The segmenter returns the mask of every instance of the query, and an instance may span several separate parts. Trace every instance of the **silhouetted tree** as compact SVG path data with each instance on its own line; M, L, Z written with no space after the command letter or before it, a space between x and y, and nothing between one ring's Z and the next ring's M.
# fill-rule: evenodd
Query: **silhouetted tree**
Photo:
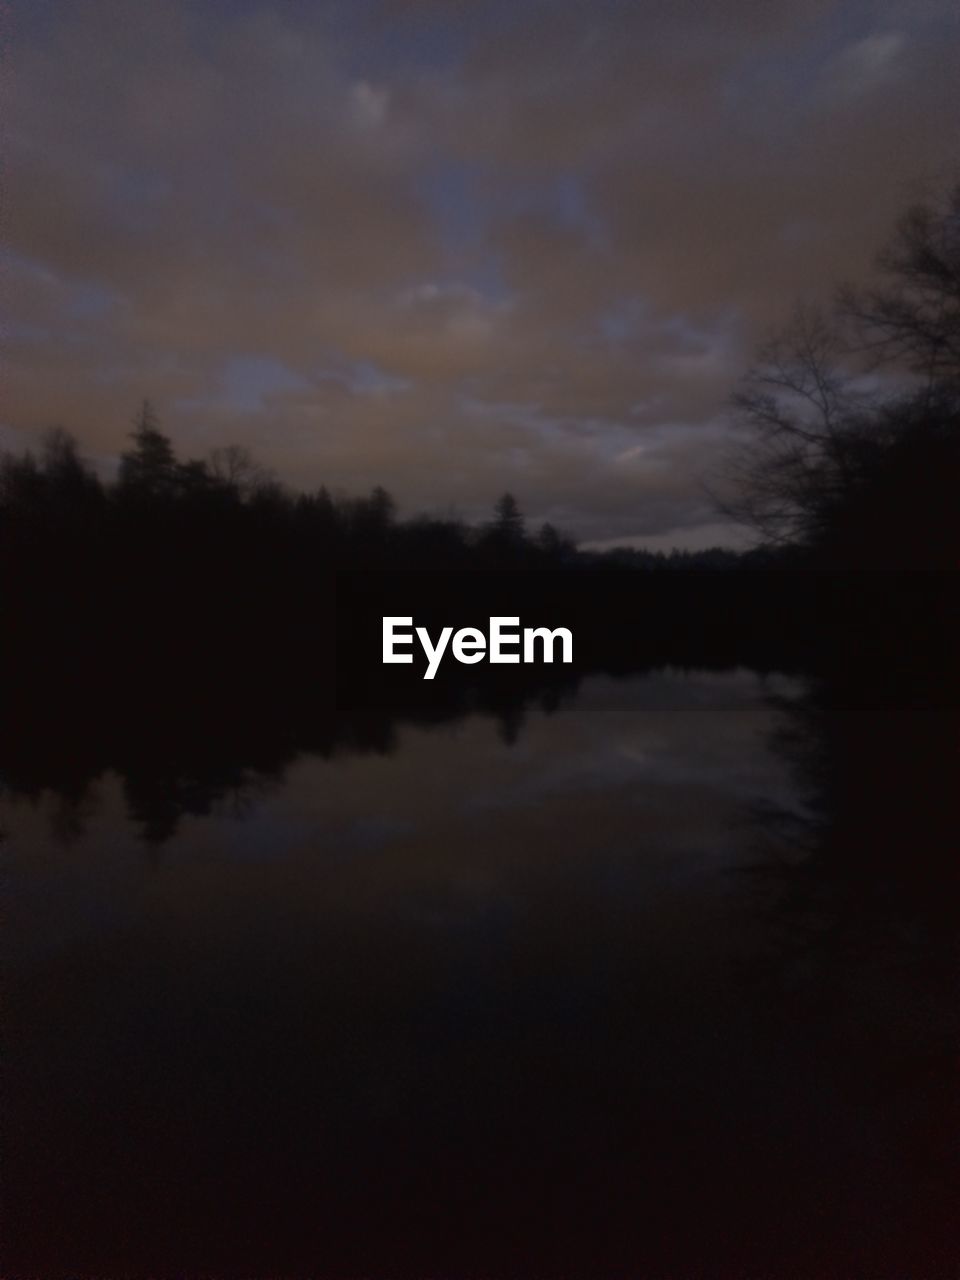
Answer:
M256 462L248 450L235 444L212 450L208 463L209 471L214 480L224 487L233 490L242 498L247 498L261 486L271 482L274 478L271 472Z
M83 501L100 494L101 488L98 480L88 464L80 457L78 443L70 434L60 428L53 428L44 435L41 454L41 468L50 486L65 498Z
M38 509L44 488L44 480L36 458L30 451L19 457L7 453L0 457L0 508L8 524Z
M368 497L357 502L354 508L354 517L357 534L364 539L381 539L386 536L395 521L396 511L395 501L385 488L377 485Z
M488 567L514 567L529 558L530 546L526 538L525 522L517 501L511 493L505 492L494 505L494 518L481 532L477 545L483 563Z
M840 310L853 325L855 344L881 362L899 361L930 384L960 383L960 181L934 201L915 205L903 215L889 244L876 259L882 278L878 285L864 289L843 288L839 296Z
M505 492L495 504L494 509L495 514L494 529L501 536L512 539L519 540L524 536L525 528L525 522L516 499L511 493Z
M745 377L733 402L750 438L727 469L735 495L721 502L722 510L753 529L766 545L802 548L827 564L881 567L952 566L960 550L960 520L956 495L960 482L960 186L940 211L925 206L908 212L879 264L892 282L862 293L846 290L834 315L799 307L791 324L761 349L758 362ZM879 363L893 363L893 370L867 393L852 359L868 351L874 375ZM903 383L906 372L915 375L913 385Z
M175 470L174 481L178 493L186 497L195 499L207 495L215 484L214 479L210 472L207 462L203 460L192 459L182 463L178 463Z
M791 322L760 349L758 361L745 377L732 400L740 420L750 431L749 441L730 462L727 479L734 482L735 496L723 502L725 512L755 530L765 542L808 544L817 540L830 520L833 508L842 503L854 482L863 436L863 405L837 364L843 347L837 329L821 311L798 307Z
M567 538L561 535L551 522L544 522L539 529L536 540L537 549L549 560L554 562L559 561L571 555L575 549L573 543Z
M122 486L155 496L169 494L175 486L177 465L171 441L159 429L159 423L149 401L144 400L131 435L134 442L133 448L122 455L120 467L120 482Z

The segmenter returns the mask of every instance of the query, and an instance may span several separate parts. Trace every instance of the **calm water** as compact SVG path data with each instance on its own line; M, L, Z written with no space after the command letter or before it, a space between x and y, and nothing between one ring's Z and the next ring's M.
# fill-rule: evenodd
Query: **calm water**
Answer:
M953 926L938 879L917 881L915 847L899 880L904 834L932 801L901 776L896 813L885 812L884 773L910 745L903 720L848 718L844 733L881 746L851 778L803 683L742 672L589 679L557 708L497 719L479 714L428 728L398 724L391 750L300 754L284 769L246 774L149 841L130 779L107 770L85 791L3 799L7 1062L7 1276L615 1277L942 1276L957 1274L952 1215L957 1193ZM869 796L886 836L862 817Z

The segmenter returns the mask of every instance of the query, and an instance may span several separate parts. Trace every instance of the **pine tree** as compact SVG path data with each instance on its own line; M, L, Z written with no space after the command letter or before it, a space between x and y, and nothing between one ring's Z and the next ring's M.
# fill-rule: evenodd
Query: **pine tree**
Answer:
M494 529L500 535L512 540L519 540L523 538L525 531L525 522L517 501L511 493L505 492L496 503L494 507L495 516Z
M120 484L153 495L169 493L175 484L177 465L171 441L159 429L159 422L148 399L144 400L131 437L134 442L133 448L122 455L120 467Z

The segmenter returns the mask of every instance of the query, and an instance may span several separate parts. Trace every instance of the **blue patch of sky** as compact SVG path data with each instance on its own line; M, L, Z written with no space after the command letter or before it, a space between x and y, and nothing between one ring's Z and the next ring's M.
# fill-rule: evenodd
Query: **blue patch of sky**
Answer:
M117 301L116 295L109 289L93 283L83 283L75 287L67 308L67 314L72 318L83 320L96 320L109 312Z
M228 358L223 366L217 388L210 395L181 399L175 407L188 410L213 406L238 413L253 413L263 410L271 397L308 391L325 381L335 381L357 395L387 394L405 389L410 385L408 381L394 376L371 362L347 360L336 353L330 353L307 375L298 372L274 357L262 355L239 355Z
M95 320L106 314L118 301L117 294L92 280L66 280L39 260L6 249L0 256L0 270L30 278L41 285L56 290L63 299L62 314L72 320ZM9 336L30 339L42 339L51 336L51 330L45 327L8 323L3 331Z
M219 388L211 395L184 398L176 402L175 408L188 410L208 408L212 406L241 413L255 412L263 408L268 397L278 394L308 390L311 384L306 379L275 358L261 355L237 355L229 358L222 368Z
M355 394L364 394L369 395L386 394L407 389L411 385L408 380L394 376L369 361L344 362L331 369L325 369L320 377L336 379Z
M30 277L45 284L60 284L60 278L48 267L44 263L37 259L8 248L1 248L0 253L0 269L5 274L12 272Z
M418 194L427 206L437 225L443 247L452 254L458 254L480 245L487 229L488 217L482 192L484 166L449 160L445 160L436 164L416 180Z
M490 302L503 302L509 298L499 258L486 241L492 220L489 198L484 194L486 170L482 165L444 159L416 178L416 190L434 220L446 264L444 279L432 283L470 286Z
M581 174L568 170L541 177L518 179L509 185L503 184L493 188L486 201L485 215L490 221L525 216L538 216L554 221L559 227L586 232L589 240L599 246L604 240L604 225L589 205L584 178Z
M552 203L554 211L561 222L568 226L591 230L596 220L591 214L587 202L583 183L579 175L568 172L559 175L546 184L546 196L548 205Z
M170 190L170 181L161 174L144 170L112 165L110 175L113 195L125 203L138 204L150 203L167 195Z
M542 216L562 227L584 231L592 245L604 244L604 226L589 207L583 180L577 174L566 172L542 178L518 179L507 184L496 179L487 165L444 159L438 162L416 180L417 191L434 220L447 261L450 283L468 284L493 302L505 301L510 297L499 258L487 241L495 226L521 216Z
M640 297L627 297L619 300L600 317L598 326L601 334L608 342L615 343L626 342L637 336L643 323L649 318L649 305Z
M222 375L221 401L224 407L243 412L254 411L263 407L267 398L274 395L307 390L311 384L306 379L275 358L262 356L236 356L228 360Z

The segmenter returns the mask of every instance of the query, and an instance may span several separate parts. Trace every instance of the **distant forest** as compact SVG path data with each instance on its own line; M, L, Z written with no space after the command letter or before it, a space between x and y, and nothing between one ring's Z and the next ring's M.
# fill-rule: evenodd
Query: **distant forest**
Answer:
M879 262L878 284L870 290L841 289L829 310L799 309L790 325L766 345L732 401L743 446L716 482L718 507L755 533L753 550L657 553L625 549L587 553L549 524L530 530L512 494L501 496L489 521L478 527L434 515L399 519L391 495L382 487L363 497L335 497L326 489L298 494L282 486L240 447L218 448L205 460L180 460L148 403L141 409L115 479L106 484L82 457L76 441L60 428L49 431L38 452L0 457L0 565L4 605L23 634L51 628L84 629L94 612L105 627L118 618L126 627L139 618L147 630L199 626L205 618L296 617L297 599L316 593L325 575L344 570L564 570L768 569L774 567L849 569L955 569L960 558L960 184L938 202L908 209Z
M878 262L879 282L872 290L841 289L830 310L799 309L790 325L768 342L732 402L746 442L717 484L719 508L756 533L754 550L659 553L622 549L602 554L577 551L571 539L547 523L531 532L512 494L501 496L488 523L472 529L456 519L421 516L398 521L393 497L381 486L365 497L334 497L326 490L296 494L281 486L240 447L217 448L206 460L179 460L148 402L141 409L114 483L104 483L82 458L76 441L61 428L49 431L38 454L0 457L0 566L7 595L111 580L118 590L150 573L155 587L193 576L215 585L254 583L260 575L315 575L319 567L461 570L616 566L642 569L751 567L781 563L853 568L957 568L960 529L960 183L940 201L908 209Z

